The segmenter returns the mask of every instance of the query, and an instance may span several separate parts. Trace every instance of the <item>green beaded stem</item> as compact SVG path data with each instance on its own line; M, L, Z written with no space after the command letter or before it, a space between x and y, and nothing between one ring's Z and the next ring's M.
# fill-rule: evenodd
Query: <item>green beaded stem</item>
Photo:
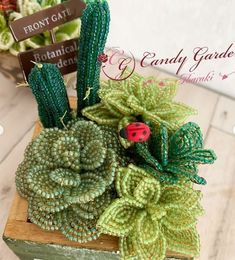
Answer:
M51 128L53 127L64 128L67 123L72 119L70 106L64 82L59 70L54 64L49 64L46 63L42 64L36 64L30 73L28 82L36 99L38 106L38 110L40 119L42 123L45 128Z
M82 16L81 21L81 30L79 42L78 62L77 69L77 91L78 103L77 105L78 115L81 115L81 111L84 107L96 104L99 100L97 92L99 90L100 80L100 69L101 63L98 59L98 56L103 53L109 29L110 16L109 9L107 1L97 1L99 0L89 2Z

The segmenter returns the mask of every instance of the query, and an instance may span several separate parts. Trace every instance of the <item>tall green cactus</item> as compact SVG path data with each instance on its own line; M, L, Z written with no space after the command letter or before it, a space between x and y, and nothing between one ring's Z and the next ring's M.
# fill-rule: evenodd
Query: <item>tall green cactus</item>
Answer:
M42 123L45 128L50 128L55 127L62 128L72 119L71 115L71 111L67 94L64 82L59 70L55 64L49 64L46 63L42 64L36 64L30 73L28 81L33 93L35 96L38 106L38 110L40 119Z
M87 7L84 12L81 19L81 31L80 36L78 57L77 78L77 86L78 106L77 104L78 112L78 116L81 116L81 111L84 107L88 106L93 105L99 102L99 98L97 92L99 88L100 74L100 69L101 63L98 59L99 55L103 53L109 29L110 15L108 4L106 0L101 1L97 0L93 1L87 1Z

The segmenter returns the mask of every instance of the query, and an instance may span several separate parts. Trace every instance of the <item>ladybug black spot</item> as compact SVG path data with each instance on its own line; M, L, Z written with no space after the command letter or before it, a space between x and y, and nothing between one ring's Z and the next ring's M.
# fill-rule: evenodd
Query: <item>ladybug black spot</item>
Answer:
M143 132L143 135L146 135L147 133L147 131L145 129Z
M133 132L132 135L134 138L136 136L136 132Z
M138 139L140 143L141 142L144 140L141 138Z
M123 129L125 128L121 129L119 133L121 137L127 139L127 134L125 129Z

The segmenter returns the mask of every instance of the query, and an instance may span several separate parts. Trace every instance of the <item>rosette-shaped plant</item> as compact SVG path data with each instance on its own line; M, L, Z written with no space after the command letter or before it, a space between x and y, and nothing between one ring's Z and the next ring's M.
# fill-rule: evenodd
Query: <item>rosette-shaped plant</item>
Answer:
M135 121L149 121L154 124L159 125L163 123L170 129L174 129L181 125L187 117L195 112L193 109L181 103L172 101L177 91L177 80L160 80L154 79L150 80L136 74L124 81L110 81L104 82L99 91L99 95L101 99L101 102L90 107L83 109L83 115L101 125L109 125L118 127L119 131L129 123ZM131 144L123 139L120 140L126 149ZM147 86L145 82L149 82Z
M17 170L16 181L17 189L22 196L28 199L29 205L29 219L34 223L47 230L60 230L68 239L81 242L85 242L95 238L99 235L96 229L96 221L104 209L110 202L113 196L112 184L116 175L117 166L124 165L126 161L125 152L119 142L119 140L113 129L105 127L102 128L91 122L80 120L81 121L70 122L67 126L68 130L61 130L57 128L46 129L42 130L41 134L27 147L25 154L25 158Z
M198 184L206 184L206 180L202 177L198 176L198 164L212 164L216 159L215 153L211 150L203 148L203 140L200 128L196 123L190 122L183 125L175 131L169 132L164 124L160 125L160 129L152 129L151 136L147 142L139 143L135 143L135 151L140 157L141 166L155 176L161 181L168 181L174 183L183 179L187 179Z
M200 204L200 192L194 190L188 185L162 185L153 177L141 169L133 165L129 165L128 168L121 168L118 172L116 183L116 188L120 198L116 199L103 213L98 222L98 227L102 233L109 234L120 237L120 248L122 259L136 259L147 260L151 259L158 260L164 260L166 253L166 249L172 250L180 253L195 256L199 254L199 238L196 229L197 218L202 212Z

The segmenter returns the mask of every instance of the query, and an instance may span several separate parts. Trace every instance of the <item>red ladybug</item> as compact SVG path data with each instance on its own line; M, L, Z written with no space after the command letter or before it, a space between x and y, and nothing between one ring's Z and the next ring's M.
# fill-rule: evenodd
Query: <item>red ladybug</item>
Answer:
M150 130L149 126L141 122L136 122L128 125L125 128L121 129L119 133L121 137L126 139L130 141L137 142L144 142L148 140L150 136Z
M98 61L104 63L106 63L108 60L108 55L107 55L103 53L101 53L98 57Z

